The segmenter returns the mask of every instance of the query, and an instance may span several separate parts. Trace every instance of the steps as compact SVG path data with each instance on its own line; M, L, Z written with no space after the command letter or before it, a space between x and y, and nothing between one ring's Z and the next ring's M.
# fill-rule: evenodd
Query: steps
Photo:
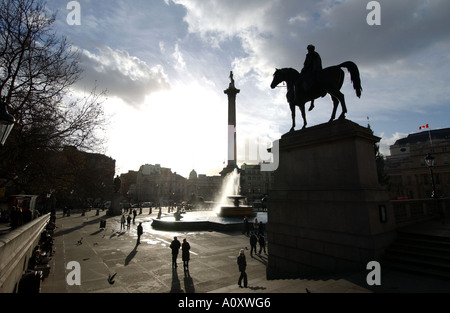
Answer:
M433 235L410 232L404 231L400 231L396 240L386 251L381 260L382 267L392 268L398 270L412 272L420 274L448 279L450 280L450 237L446 237Z

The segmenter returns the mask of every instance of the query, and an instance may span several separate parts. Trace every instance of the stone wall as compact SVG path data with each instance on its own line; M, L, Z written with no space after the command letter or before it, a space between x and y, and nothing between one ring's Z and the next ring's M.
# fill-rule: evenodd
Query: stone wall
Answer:
M33 249L39 242L41 234L50 220L50 214L46 214L27 223L16 229L15 229L8 233L0 236L0 293L12 293L16 291L18 283L28 266L28 261L32 254Z

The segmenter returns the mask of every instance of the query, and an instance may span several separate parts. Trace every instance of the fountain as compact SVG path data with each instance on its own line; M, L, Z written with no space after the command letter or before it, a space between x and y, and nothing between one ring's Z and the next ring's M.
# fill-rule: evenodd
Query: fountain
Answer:
M219 206L216 210L216 214L221 217L229 217L242 218L246 216L248 217L256 215L254 211L252 206L247 205L243 204L243 201L246 197L238 194L240 185L240 176L237 169L234 169L233 171L226 175L223 182L223 186L221 196L219 202Z
M223 231L242 230L243 216L251 217L255 216L260 222L267 223L267 212L262 212L256 213L252 206L246 205L242 201L247 197L239 195L240 177L236 163L237 156L236 139L236 95L241 91L235 88L232 71L230 75L231 82L228 89L224 91L228 98L228 144L229 152L228 166L219 174L224 175L222 186L222 191L215 202L219 204L214 211L200 211L186 212L181 220L181 215L173 215L165 217L161 217L153 220L152 227L158 229L182 231L195 230L218 230Z
M218 204L215 210L207 211L189 211L184 214L182 219L178 219L173 215L163 216L152 221L152 227L156 229L176 231L192 231L207 230L230 231L242 230L243 216L256 217L260 222L267 223L267 212L255 212L252 206L246 205L243 203L246 196L239 195L239 182L240 176L236 168L234 170L225 176L222 187L222 190L216 201Z

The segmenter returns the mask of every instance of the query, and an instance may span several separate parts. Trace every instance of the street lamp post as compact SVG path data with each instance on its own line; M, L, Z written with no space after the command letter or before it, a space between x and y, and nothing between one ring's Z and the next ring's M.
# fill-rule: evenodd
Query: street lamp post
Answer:
M13 127L15 122L15 117L8 113L7 109L7 105L4 99L4 97L3 96L0 100L0 144L3 146L11 131Z
M437 196L435 188L434 177L433 172L433 168L435 165L435 159L429 152L425 158L426 165L429 167L430 171L431 178L432 184L432 198L436 198Z

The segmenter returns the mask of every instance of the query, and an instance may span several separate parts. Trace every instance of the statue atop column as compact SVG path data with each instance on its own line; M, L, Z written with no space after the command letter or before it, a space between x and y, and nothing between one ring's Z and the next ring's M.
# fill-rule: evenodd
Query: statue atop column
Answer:
M234 83L233 73L234 72L230 71L230 75L229 77L231 81L229 85L230 90L231 88L235 88L235 83L234 85L235 81Z

